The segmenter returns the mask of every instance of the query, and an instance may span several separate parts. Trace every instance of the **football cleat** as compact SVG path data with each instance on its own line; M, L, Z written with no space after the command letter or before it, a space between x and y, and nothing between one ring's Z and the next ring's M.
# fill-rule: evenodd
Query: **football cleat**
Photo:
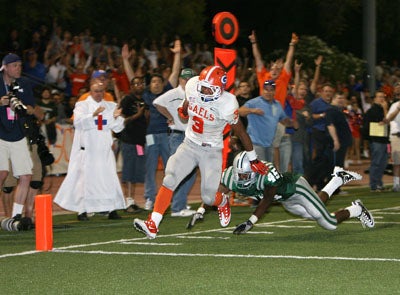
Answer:
M196 213L192 215L192 217L188 223L186 227L186 229L190 229L193 228L196 223L204 220L204 215L202 213L198 212L196 212Z
M134 226L138 231L143 233L150 239L155 239L156 235L157 235L158 229L155 223L151 218L150 215L149 217L146 221L136 218L134 220Z
M358 173L353 171L344 170L342 167L336 166L334 169L332 176L341 178L343 182L343 185L346 184L351 181L356 180L361 180L363 176Z
M227 227L229 225L231 218L231 210L229 202L229 196L224 194L223 195L224 200L221 202L225 204L222 206L218 206L218 212L221 226L223 227Z
M364 228L369 227L367 228L372 228L375 226L374 219L372 215L363 204L361 200L358 199L358 200L353 201L352 204L356 206L360 206L362 211L361 210L361 214L357 217L360 221L362 225Z
M13 218L6 218L1 221L1 228L6 231L19 231L20 229L19 225L20 221Z

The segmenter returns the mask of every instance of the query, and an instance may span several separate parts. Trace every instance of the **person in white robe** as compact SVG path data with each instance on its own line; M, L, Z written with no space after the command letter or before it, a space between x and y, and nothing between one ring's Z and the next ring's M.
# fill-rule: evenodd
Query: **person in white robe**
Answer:
M112 131L119 133L124 127L124 120L121 116L121 109L118 108L116 103L103 100L105 89L105 85L98 79L92 79L90 87L90 96L85 100L77 103L74 110L74 126L75 130L68 170L67 174L55 197L54 202L66 210L78 212L78 220L88 220L87 216L87 212L109 212L109 219L116 219L120 218L115 210L124 209L125 205L124 199L116 168L116 160L112 148L113 140L112 135Z

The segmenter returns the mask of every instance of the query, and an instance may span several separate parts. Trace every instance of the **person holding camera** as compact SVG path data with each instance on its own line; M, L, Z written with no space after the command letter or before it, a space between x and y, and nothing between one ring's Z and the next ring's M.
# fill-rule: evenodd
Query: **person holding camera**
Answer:
M21 218L28 192L32 174L32 162L24 127L27 114L32 114L34 111L35 100L34 100L32 88L28 80L21 77L22 67L21 58L17 55L13 53L9 53L2 59L2 66L0 70L0 185L2 186L10 170L10 161L14 177L18 178L18 184L15 193L15 200L13 204L12 213L13 218L17 220Z

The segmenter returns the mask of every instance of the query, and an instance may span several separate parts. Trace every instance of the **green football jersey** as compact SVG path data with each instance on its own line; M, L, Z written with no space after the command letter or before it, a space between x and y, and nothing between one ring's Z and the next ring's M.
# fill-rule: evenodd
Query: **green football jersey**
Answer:
M263 175L256 173L255 181L251 182L248 186L243 187L237 183L237 182L234 178L233 167L231 166L227 168L223 171L221 179L221 183L232 191L253 198L258 199L262 199L264 190L267 187L277 187L277 190L275 198L277 200L283 199L284 200L288 198L295 193L296 187L296 182L301 175L288 172L282 174L278 172L274 165L271 163L263 161L269 168L267 175Z

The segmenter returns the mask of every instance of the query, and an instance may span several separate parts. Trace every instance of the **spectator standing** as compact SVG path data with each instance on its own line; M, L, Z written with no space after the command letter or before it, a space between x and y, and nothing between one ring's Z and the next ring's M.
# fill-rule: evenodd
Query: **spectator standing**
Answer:
M327 129L330 136L330 141L329 148L330 154L328 154L328 161L327 165L330 165L331 172L335 166L343 167L344 165L345 157L348 149L352 143L352 138L351 131L344 112L343 112L346 106L346 99L342 93L336 93L332 99L331 103L331 107L327 109L326 114Z
M164 166L165 167L170 154L168 143L168 125L167 120L156 108L153 104L154 99L171 89L177 86L180 67L181 45L180 40L175 40L174 46L171 50L174 55L172 70L166 86L164 86L164 78L159 74L153 74L151 78L149 88L144 91L143 95L143 99L149 109L149 123L146 132L146 143L145 150L146 164L145 187L145 191L144 196L146 200L145 207L146 210L151 210L155 200L156 192L157 194L155 176L158 165L159 157L161 156ZM122 55L124 63L124 67L128 78L132 79L134 76L132 68L129 62L129 49L127 45L124 45L122 49Z
M184 141L187 124L182 122L179 118L178 112L178 108L185 99L185 88L187 81L195 75L193 70L189 68L184 68L181 72L179 78L179 85L175 88L168 91L154 100L153 103L159 112L167 118L169 126L169 142L170 156L174 155L180 144ZM196 212L187 208L187 197L196 179L195 169L183 180L174 193L171 208L171 217L185 217L193 215Z
M390 107L388 113L386 117L390 124L390 133L391 153L393 164L393 186L392 190L395 192L400 192L400 100L396 100Z
M33 49L27 51L26 58L27 56L27 60L23 65L23 69L25 74L27 75L31 82L31 84L34 89L43 84L45 81L46 74L47 70L45 65L38 60L38 55Z
M3 58L0 76L0 186L2 187L10 169L9 164L11 160L13 175L19 179L15 195L15 199L12 210L12 215L16 220L20 218L22 213L27 196L31 179L33 166L23 125L25 121L21 107L16 109L14 103L10 104L10 92L13 91L15 96L27 107L27 113L33 114L35 103L31 86L27 80L21 77L22 65L21 59L17 54L10 53Z
M329 134L326 128L326 111L329 107L334 93L333 85L329 84L323 84L321 97L314 100L310 103L310 107L313 121L311 138L312 140L314 157L308 171L306 171L306 178L312 186L316 186L315 190L320 191L324 186L327 178L331 172L329 161L327 157L329 153Z
M244 105L248 100L252 98L252 96L250 84L248 81L247 81L244 80L240 81L237 89L236 96L239 106L240 107ZM246 129L248 124L246 117L242 117L241 119L243 124Z
M388 122L385 120L387 109L386 94L382 91L376 91L371 108L364 114L363 128L364 136L369 142L370 155L369 182L370 188L372 192L381 192L384 190L383 179L384 172L387 165L388 159L387 146L389 142L387 133L377 134L371 127L371 123L376 123L384 129L386 129L385 122Z
M248 100L243 106L239 108L239 115L243 117L247 117L248 123L247 131L251 139L254 146L254 149L261 160L272 162L273 160L273 149L272 144L279 121L280 122L285 125L292 126L293 124L292 120L287 117L282 108L279 102L275 100L275 82L272 80L268 80L264 83L262 96L261 96Z
M354 163L361 164L361 137L362 115L362 110L358 104L357 96L353 95L350 98L350 102L346 109L346 113L347 115L350 128L353 139L353 143L348 153L348 157L347 162L350 163ZM345 167L347 166L345 162Z
M92 79L90 87L90 96L85 100L76 104L74 111L74 124L75 130L70 159L67 175L60 187L55 197L54 202L63 208L72 211L78 212L78 220L83 221L88 220L87 212L109 212L108 219L119 219L120 217L115 210L124 209L125 205L124 199L120 183L116 169L116 160L112 150L113 139L112 132L120 132L124 127L124 120L120 115L122 109L118 109L116 103L104 101L105 86L100 79Z
M56 132L56 128L55 124L57 120L58 112L57 107L54 101L52 96L51 89L45 86L42 90L40 99L37 101L37 105L41 108L44 114L44 117L42 121L43 125L43 131L50 145L51 144L55 144L56 140L57 133Z
M144 183L145 159L144 151L146 130L147 125L145 113L145 104L142 98L145 86L144 77L136 77L132 79L131 86L131 93L123 98L120 105L122 109L122 114L125 119L124 124L124 128L118 136L121 143L122 161L122 184L123 186L127 212L132 213L138 213L142 211L142 209L138 207L135 201L135 187L136 183Z

